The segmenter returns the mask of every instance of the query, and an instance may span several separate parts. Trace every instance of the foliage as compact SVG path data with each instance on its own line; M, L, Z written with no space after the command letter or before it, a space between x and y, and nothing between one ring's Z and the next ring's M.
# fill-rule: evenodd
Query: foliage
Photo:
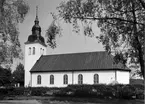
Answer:
M24 95L24 91L27 90L23 87L19 87L17 88L9 87L11 88L6 88L8 91L8 95L13 96L20 96Z
M38 88L32 88L31 91L31 95L34 96L42 96L46 93L47 89L45 88L40 88L42 87Z
M0 68L0 86L7 86L11 84L11 70L9 69L5 69L1 67Z
M60 90L60 91L54 93L55 96L62 96L60 97L64 96L79 97L91 97L107 99L111 99L115 98L120 99L133 99L134 97L136 98L143 99L144 97L144 89L141 89L145 86L141 85L122 85L116 84L118 85L69 85L69 86L65 88Z
M144 81L145 82L143 79L130 79L130 84L131 84L135 85L133 84L138 85L139 84L144 85Z
M23 64L20 63L16 68L16 69L12 74L12 79L13 83L20 83L21 86L25 85L24 84L24 68Z
M123 86L122 89L122 97L126 99L131 99L134 95L135 97L135 88L132 86L126 85L128 86Z
M115 85L68 85L68 87L62 88L58 88L40 87L25 88L23 87L18 88L10 87L4 88L0 88L0 95L11 96L48 96L65 97L84 97L93 98L110 99L114 99L112 98L119 99L134 99L132 98L143 99L144 97L144 85L122 85L119 84ZM50 93L51 91L51 95Z
M145 26L145 6L144 8L145 2L142 0L68 0L70 1L62 2L57 9L58 9L59 15L58 13L59 20L63 20L67 23L71 23L77 31L78 33L80 26L80 21L84 26L84 35L90 36L94 36L93 26L96 22L98 28L99 26L101 33L97 38L103 45L106 50L110 53L112 52L115 53L114 62L117 63L121 62L125 65L129 59L130 63L140 64L141 70L142 75L144 76L144 72L143 47L144 42ZM56 45L56 41L55 44L53 45ZM55 40L54 37L53 40Z
M10 67L13 61L13 58L22 58L21 47L20 49L20 44L18 36L19 36L18 28L18 24L23 22L24 19L29 9L29 7L27 3L23 0L0 0L0 66L4 65L5 66Z
M56 40L55 40L58 34L61 35L61 28L57 20L57 16L54 14L52 14L54 20L53 21L47 30L46 34L47 40L48 45L52 48L54 48L52 49L56 48Z

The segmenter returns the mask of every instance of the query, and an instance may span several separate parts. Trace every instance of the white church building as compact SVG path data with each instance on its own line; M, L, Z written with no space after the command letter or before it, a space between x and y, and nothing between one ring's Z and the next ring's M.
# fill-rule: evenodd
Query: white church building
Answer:
M117 81L118 83L125 84L129 84L130 70L124 67L124 65L120 64L115 64L113 58L113 56L104 51L100 52L95 52L75 53L63 54L47 55L46 50L47 47L45 43L44 39L41 35L41 28L39 24L38 16L36 15L35 23L33 27L32 28L32 35L29 36L27 42L25 42L25 87L31 86L29 87L65 87L69 84L108 84L114 81Z

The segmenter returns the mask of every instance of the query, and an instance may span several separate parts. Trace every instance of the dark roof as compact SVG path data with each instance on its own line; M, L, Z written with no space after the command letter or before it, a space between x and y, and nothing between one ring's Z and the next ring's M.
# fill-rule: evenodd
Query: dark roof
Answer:
M120 63L121 64L114 64L113 58L114 57L106 52L87 52L85 53L79 53L63 54L59 54L51 55L41 56L39 60L37 60L36 64L33 66L30 72L49 72L66 71L76 71L83 70L81 71L94 70L123 70L130 71L124 67L125 66Z
M46 46L45 41L43 37L41 36L40 35L38 40L37 37L37 35L30 35L28 38L27 42L24 43L27 44L39 43L44 46L47 47L47 44Z

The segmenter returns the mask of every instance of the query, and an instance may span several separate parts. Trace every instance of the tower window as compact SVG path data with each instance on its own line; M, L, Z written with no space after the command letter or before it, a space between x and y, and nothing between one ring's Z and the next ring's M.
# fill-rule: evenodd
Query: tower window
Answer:
M41 54L44 54L44 50L43 48L43 53Z
M64 75L63 78L64 84L68 84L68 75Z
M33 47L33 56L35 53L35 47Z
M50 84L54 84L54 76L52 75L50 75Z
M37 77L37 84L41 84L41 76L39 74Z
M94 76L94 84L98 84L99 82L99 76L100 75L96 74Z
M78 76L78 84L83 84L83 76L84 75L80 74Z
M29 53L27 54L31 55L31 47L29 47Z
M40 54L42 54L42 48L40 48Z

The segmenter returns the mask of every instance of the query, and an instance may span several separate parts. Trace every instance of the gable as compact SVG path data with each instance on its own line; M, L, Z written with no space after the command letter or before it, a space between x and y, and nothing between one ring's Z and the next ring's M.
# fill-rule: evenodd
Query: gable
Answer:
M41 56L40 58L35 64L32 68L30 72L38 72L61 71L69 71L89 70L117 70L115 69L125 70L125 66L120 63L118 64L114 64L113 56L109 54L106 52L88 52L84 53L79 53L63 54L59 54L51 55Z

